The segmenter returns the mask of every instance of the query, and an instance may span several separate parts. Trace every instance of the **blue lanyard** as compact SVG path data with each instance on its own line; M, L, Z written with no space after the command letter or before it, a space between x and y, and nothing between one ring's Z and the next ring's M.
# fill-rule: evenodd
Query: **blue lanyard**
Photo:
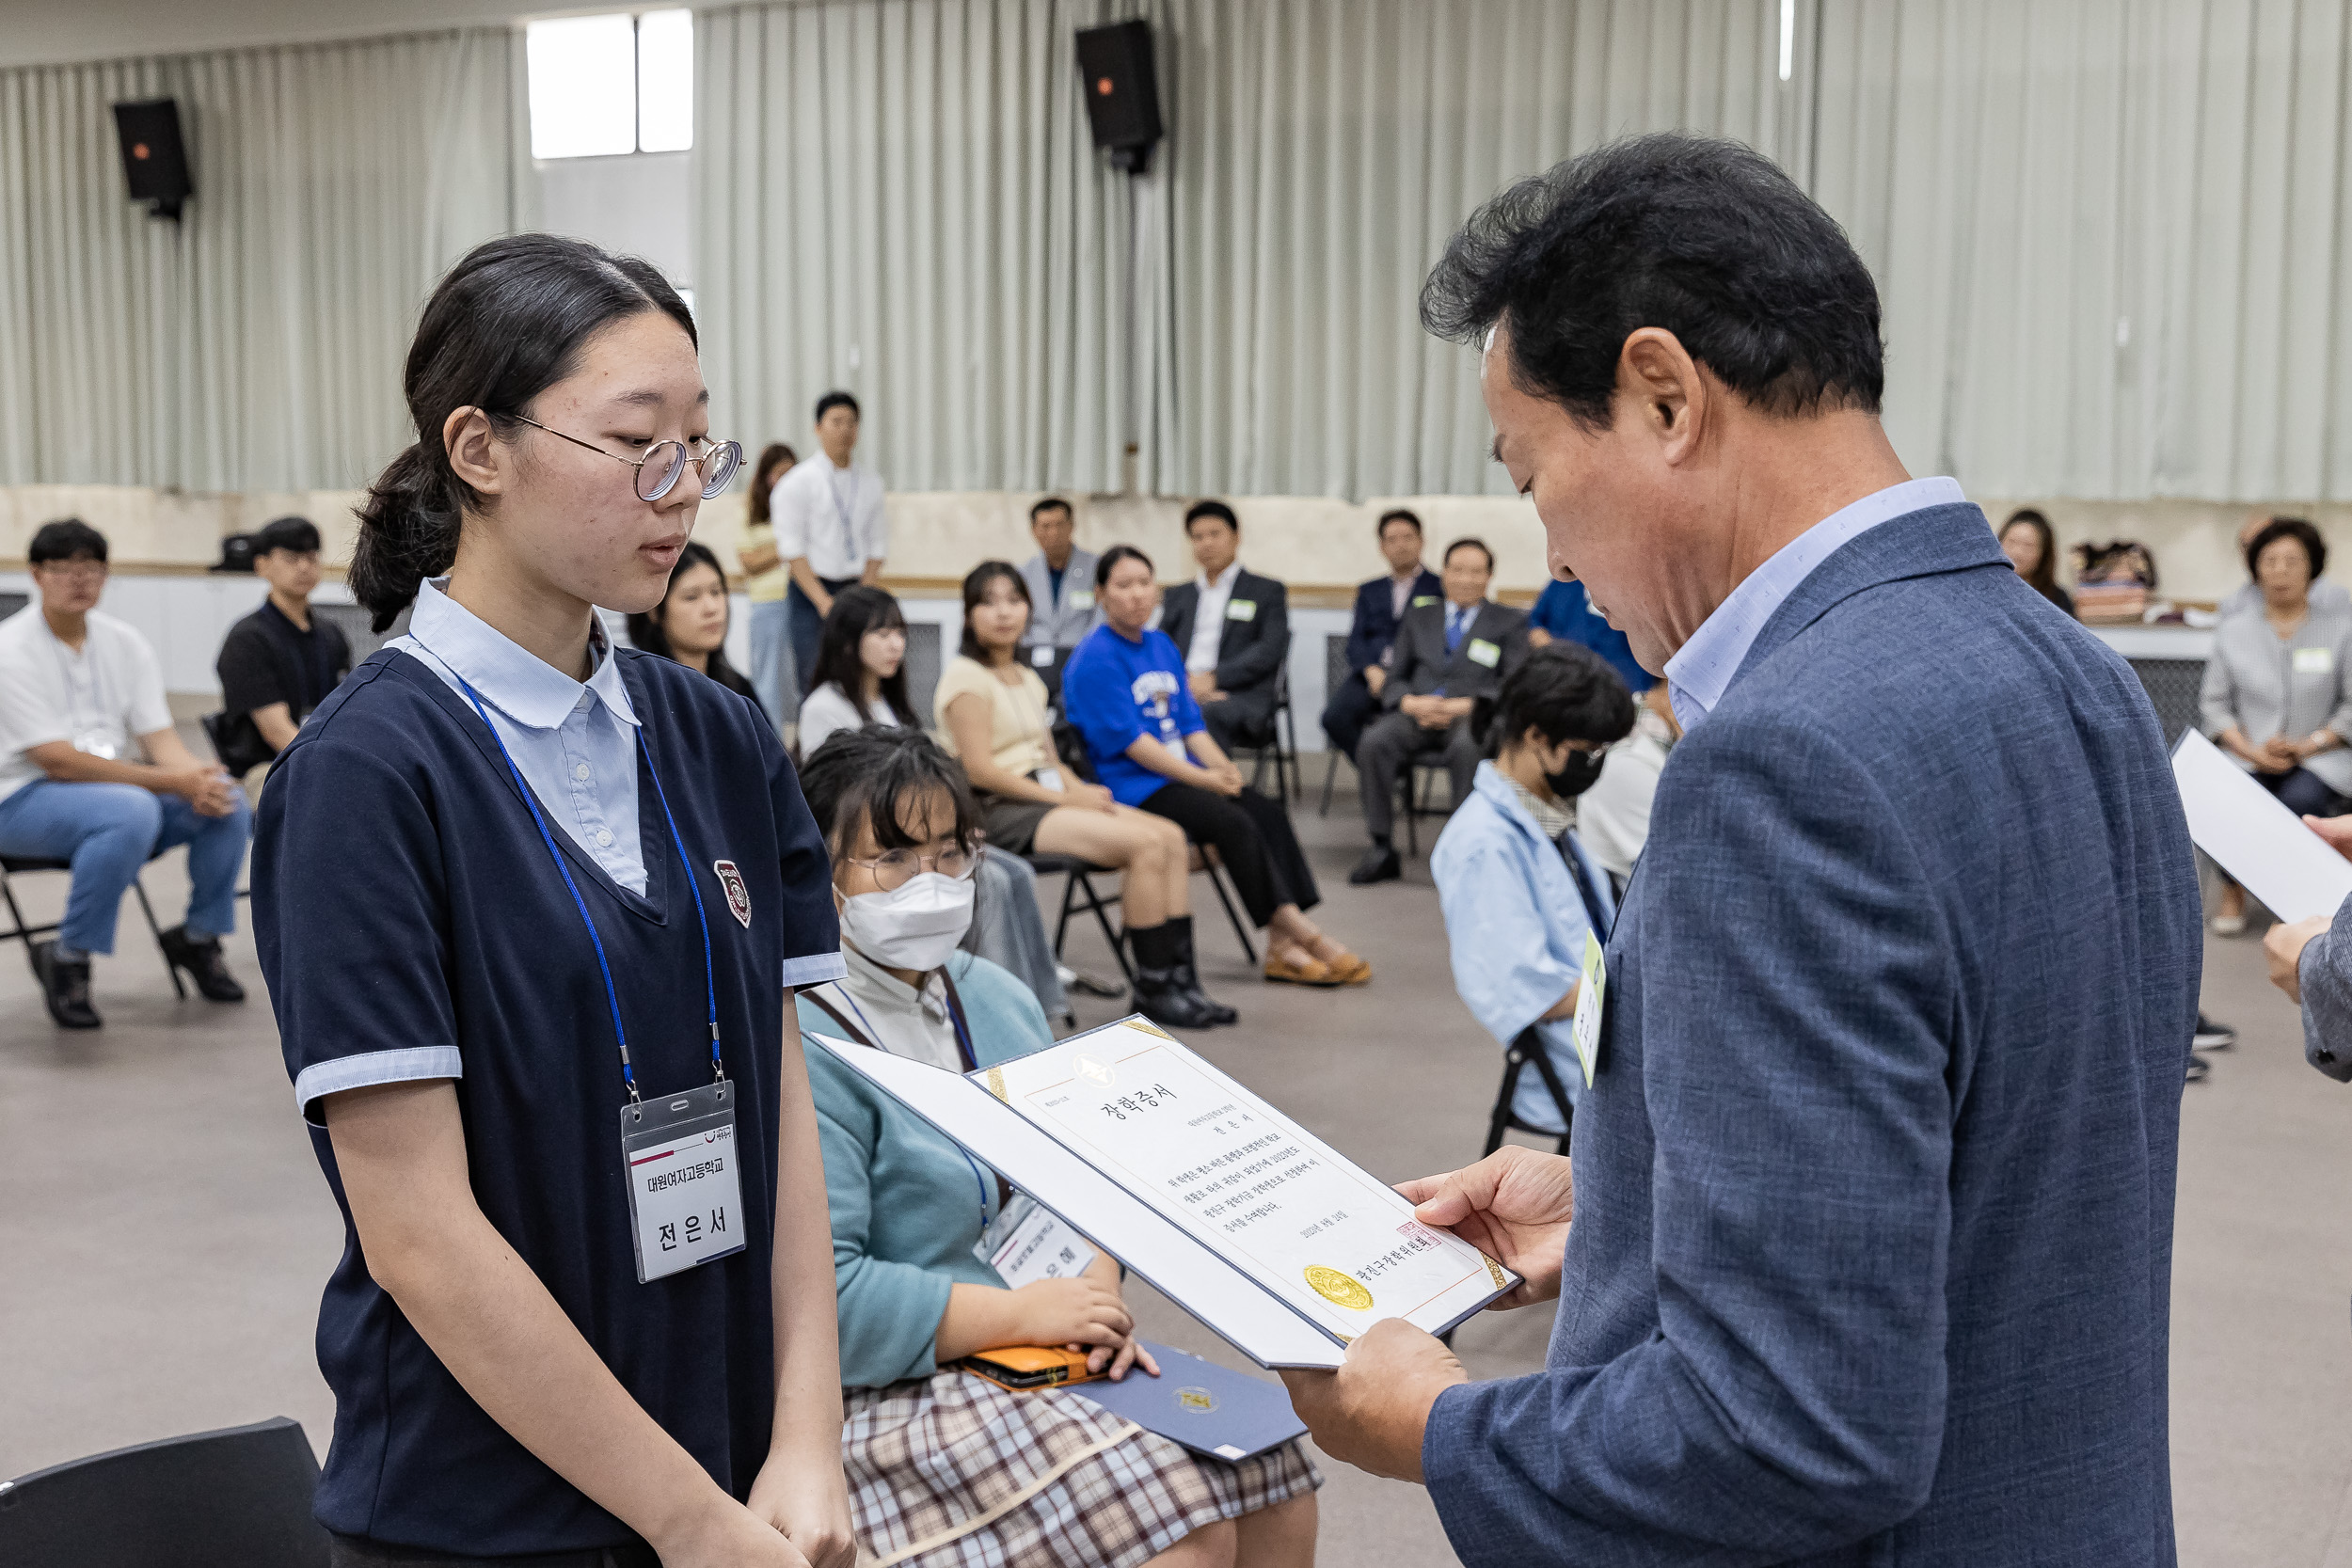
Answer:
M584 925L596 957L615 1032L625 1085L632 1104L642 1103L627 1045L624 1026L607 955L587 907L527 783L474 690L460 674L459 685L492 736ZM714 1082L724 1082L715 990L715 974L707 920L696 880L641 728L639 743L696 908L705 954L708 1019Z

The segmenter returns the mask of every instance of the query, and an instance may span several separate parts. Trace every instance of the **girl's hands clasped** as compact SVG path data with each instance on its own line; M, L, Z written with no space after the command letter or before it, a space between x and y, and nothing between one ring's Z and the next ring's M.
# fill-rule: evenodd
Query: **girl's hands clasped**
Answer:
M1088 1370L1118 1380L1137 1364L1152 1376L1159 1375L1156 1364L1135 1338L1133 1320L1120 1292L1118 1265L1106 1256L1099 1256L1084 1274L1073 1279L1039 1279L1010 1293L1026 1341L1088 1352Z

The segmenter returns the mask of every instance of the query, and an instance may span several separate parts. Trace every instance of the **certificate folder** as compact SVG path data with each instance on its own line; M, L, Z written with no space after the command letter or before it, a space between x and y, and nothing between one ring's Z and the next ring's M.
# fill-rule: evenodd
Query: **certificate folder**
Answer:
M1101 1378L1072 1388L1069 1392L1197 1452L1235 1463L1307 1433L1306 1426L1295 1416L1286 1388L1155 1342L1144 1341L1162 1371L1156 1379L1136 1368L1116 1383Z
M1406 1200L1171 1037L1137 1016L967 1076L812 1033L803 1037L882 1088L1113 1256L1263 1368L1337 1368L1348 1343L1373 1323L1392 1316L1441 1334L1518 1285L1518 1276L1459 1238L1419 1225Z

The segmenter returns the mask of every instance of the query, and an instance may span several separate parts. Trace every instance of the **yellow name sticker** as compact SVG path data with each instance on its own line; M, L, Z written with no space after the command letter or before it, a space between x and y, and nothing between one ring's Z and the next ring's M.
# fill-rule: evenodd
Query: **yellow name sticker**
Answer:
M1467 643L1467 656L1472 662L1490 669L1498 664L1502 651L1498 643L1486 640L1473 638Z
M1256 601L1236 598L1229 600L1226 609L1226 618L1231 621L1245 622L1254 621L1258 607Z
M1412 597L1408 608L1417 609L1434 605L1439 602L1438 595L1424 594Z
M2292 666L2294 673L2326 675L2333 673L2332 650L2325 647L2298 648L2294 650Z
M1593 1085L1597 1071L1607 979L1603 946L1589 929L1581 969L1579 997L1573 1017L1572 1033L1587 1087Z

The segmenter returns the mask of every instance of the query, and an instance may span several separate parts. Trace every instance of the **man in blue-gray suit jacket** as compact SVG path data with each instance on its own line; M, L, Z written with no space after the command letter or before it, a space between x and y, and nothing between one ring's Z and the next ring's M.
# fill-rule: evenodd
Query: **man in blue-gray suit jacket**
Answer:
M1406 1187L1427 1223L1449 1225L1528 1276L1509 1305L1560 1298L1545 1370L1475 1384L1437 1340L1395 1319L1374 1325L1337 1373L1290 1373L1295 1401L1327 1451L1381 1473L1424 1481L1466 1564L2172 1565L2167 1427L2168 1304L2178 1115L2201 953L2191 852L2156 720L2129 668L2008 571L1984 518L1949 479L1909 480L1880 428L1881 353L1876 289L1838 228L1766 158L1730 144L1663 135L1604 147L1501 195L1458 234L1423 292L1424 322L1485 347L1482 385L1502 460L1546 523L1555 572L1576 576L1668 691L1686 732L1660 779L1649 839L1607 945L1590 1074L1567 1161L1518 1148Z

